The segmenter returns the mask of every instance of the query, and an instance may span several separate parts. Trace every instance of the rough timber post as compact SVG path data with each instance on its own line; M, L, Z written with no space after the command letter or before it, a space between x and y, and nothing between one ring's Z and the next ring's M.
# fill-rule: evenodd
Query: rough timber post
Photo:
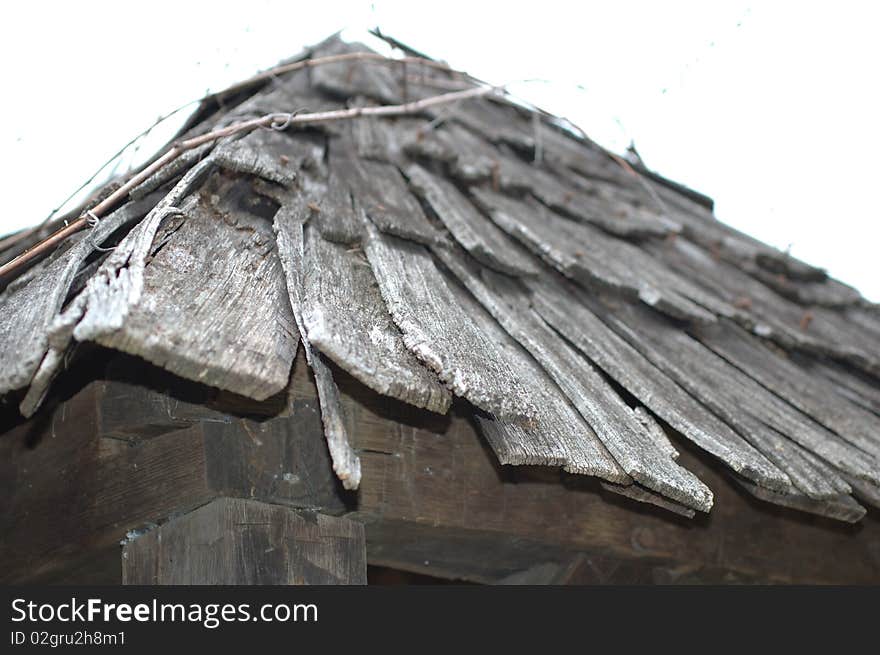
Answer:
M122 576L124 584L213 584L240 585L263 584L366 584L366 551L363 525L353 521L251 500L232 498L219 498L206 505L127 541L122 550Z

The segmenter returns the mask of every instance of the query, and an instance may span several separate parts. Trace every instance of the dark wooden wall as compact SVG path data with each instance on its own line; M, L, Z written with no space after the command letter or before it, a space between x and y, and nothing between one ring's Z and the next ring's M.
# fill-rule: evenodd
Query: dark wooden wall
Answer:
M468 418L469 407L455 406L450 416L432 415L376 395L337 370L349 431L362 460L363 478L358 493L344 492L330 471L313 384L302 361L298 361L288 392L261 404L185 383L132 357L111 357L100 381L67 383L67 391L34 420L16 424L0 436L0 481L3 499L0 519L0 581L117 582L122 578L120 541L144 535L219 498L239 498L352 519L364 525L368 563L432 576L482 582L628 583L721 582L880 582L880 521L873 511L859 525L849 526L764 504L741 492L706 459L682 447L684 460L716 493L713 513L690 520L604 492L594 481L543 468L499 466Z
M235 498L218 498L195 510L125 541L122 550L122 580L124 584L152 585L165 584L277 585L282 584L366 584L366 566L363 525L342 517L335 517L258 501Z

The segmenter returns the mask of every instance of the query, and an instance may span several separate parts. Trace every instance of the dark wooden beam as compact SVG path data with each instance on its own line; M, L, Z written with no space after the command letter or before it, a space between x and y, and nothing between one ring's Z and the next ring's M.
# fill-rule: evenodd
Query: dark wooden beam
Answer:
M0 582L80 580L100 552L101 571L113 570L103 563L118 559L118 545L128 532L151 527L221 496L240 496L340 515L351 501L342 491L331 470L316 400L297 390L298 397L270 402L277 417L268 421L244 400L195 385L181 385L179 380L134 358L125 357L109 366L115 379L90 382L66 400L0 435L0 535ZM124 368L132 379L122 381ZM102 573L101 582L112 582Z
M268 585L291 584L366 584L366 558L363 526L351 520L244 499L221 498L127 541L122 548L122 579L124 584L149 585L179 584Z
M298 361L287 392L267 404L255 404L201 387L175 388L157 369L140 370L130 360L108 379L88 384L51 410L0 435L0 479L3 485L0 518L0 581L111 581L119 572L119 543L129 531L152 530L219 497L235 497L351 518L365 525L369 563L443 577L481 582L814 582L859 583L880 581L880 522L872 512L859 525L846 525L761 503L734 485L712 461L677 442L683 462L713 489L717 499L711 514L691 520L604 491L595 480L543 467L501 467L475 428L470 407L456 404L447 416L425 412L374 393L337 368L333 373L340 385L345 421L362 461L363 475L358 494L345 493L332 475L313 383L302 361Z
M136 448L121 439L99 437L96 408L100 382L90 385L65 403L0 437L0 477L3 487L0 521L0 580L6 583L23 582L79 565L93 553L118 544L127 531L208 502L214 494L207 484L205 453L200 425L141 442Z
M363 475L358 497L358 517L367 523L368 548L372 554L384 548L383 562L388 565L410 558L389 546L393 530L376 528L384 523L402 521L427 529L424 536L455 534L481 538L483 559L492 559L510 543L534 542L559 548L558 562L565 562L565 553L585 553L620 563L618 574L604 573L593 578L605 582L630 581L639 565L647 571L640 579L706 581L738 580L811 583L859 583L880 581L880 521L874 511L854 526L760 502L742 490L709 458L694 452L683 439L676 443L683 464L714 490L716 502L711 513L692 520L603 491L595 480L540 467L501 467L475 429L465 407L447 417L429 416L366 391L348 378L337 375L355 448L360 449ZM449 539L441 538L435 547L435 560L454 558ZM448 567L447 573L481 581L498 572L471 574L466 568ZM423 561L421 551L412 562Z

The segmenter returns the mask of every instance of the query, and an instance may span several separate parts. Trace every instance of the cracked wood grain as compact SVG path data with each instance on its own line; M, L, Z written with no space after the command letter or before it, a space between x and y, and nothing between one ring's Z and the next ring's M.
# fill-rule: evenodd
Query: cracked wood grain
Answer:
M648 408L688 439L732 468L735 472L763 486L784 491L790 484L786 475L775 466L757 449L701 404L609 327L588 307L583 293L569 285L553 284L549 278L531 283L532 301L539 314L587 357L638 399Z
M538 271L531 256L512 241L485 216L452 184L432 174L416 163L406 168L405 173L416 193L425 200L451 233L457 242L476 259L487 266L503 273L514 275L533 275Z
M374 389L419 406L445 410L452 388L482 410L475 419L502 463L556 466L614 481L609 489L644 502L663 502L690 512L707 497L681 467L655 416L725 463L752 493L768 501L843 520L857 520L863 511L847 494L876 504L880 463L880 392L877 385L880 314L847 285L716 220L700 197L641 168L637 176L588 140L567 133L561 121L483 97L395 119L367 117L289 133L261 130L189 151L130 193L137 200L185 176L109 256L96 257L86 239L101 240L117 228L108 216L90 236L75 237L0 295L0 393L31 384L20 410L32 414L70 352L71 339L91 340L170 362L181 375L264 394L279 386L297 322L318 386L325 431L336 471L356 486L358 459L349 445L331 360ZM248 97L211 109L186 127L188 136L270 113L395 103L433 92L423 84L406 85L401 68L356 62L304 70L270 80ZM236 310L278 337L282 356L247 321L203 352L193 343L214 341L213 323L200 312L195 280L201 277L205 294L233 293L244 278L256 279ZM284 205L279 221L297 221L299 236L279 230L289 261L257 278L264 236L275 209L269 197ZM227 204L222 193L191 197L214 163L251 190ZM497 275L530 276L542 263L521 251L519 244L577 284L553 276L550 287ZM223 227L203 230L198 217L220 203ZM285 274L291 317L269 292L281 279ZM363 50L331 39L311 53ZM189 281L180 248L200 264ZM365 239L375 258L364 264L356 249ZM256 373L235 359L268 361ZM388 293L398 302L392 319L384 302ZM630 297L686 325L629 303ZM379 230L367 236L363 212ZM444 373L442 384L420 361ZM239 371L224 381L226 365Z
M631 484L632 480L615 460L591 427L577 411L559 387L528 352L514 340L478 302L456 285L449 286L461 306L486 336L502 349L506 360L513 369L533 404L534 418L525 424L476 416L481 429L502 463L560 466L569 473L594 476L618 484Z
M611 326L656 365L702 402L745 436L770 459L790 475L791 471L784 468L784 463L788 458L773 447L782 435L841 471L857 478L876 483L880 470L875 459L842 440L763 387L687 334L634 305L617 304L612 311ZM816 485L827 487L825 476L815 478ZM809 495L810 491L801 489Z
M674 317L703 322L714 322L715 315L703 307L710 304L692 284L660 267L638 248L628 243L603 234L587 225L579 224L553 213L537 203L520 201L483 188L474 188L472 192L476 201L501 228L566 276L586 283L595 284L634 296L646 304Z
M431 244L442 238L439 230L428 220L418 201L410 191L401 173L395 166L385 163L359 159L352 153L350 144L335 139L330 145L330 168L347 185L357 204L361 206L374 224L383 232L419 243Z
M60 369L72 339L82 340L91 339L105 329L119 329L131 306L138 301L143 289L143 269L157 230L165 219L180 212L176 205L182 202L192 190L202 183L214 164L209 160L204 160L191 168L162 200L126 235L87 283L85 287L51 323L48 333L49 349L40 363L28 392L19 407L23 415L30 416L36 412Z
M369 265L361 251L324 240L312 225L305 228L302 317L311 345L363 383L380 393L435 412L446 413L451 402L451 395L432 372L425 368L406 347L386 308Z
M14 281L0 296L0 395L29 385L49 347L49 333L52 322L61 310L64 300L71 291L76 277L82 274L81 267L98 246L119 229L145 216L156 200L152 198L126 204L100 221L94 228L71 239L67 247L58 250L36 268Z
M481 276L450 250L437 249L438 255L504 329L536 359L564 393L593 430L625 473L644 486L691 508L708 513L712 505L712 493L694 474L675 463L666 445L657 443L655 435L643 425L592 365L573 350L535 313L528 307L525 295L516 288L513 280L484 269Z
M699 331L696 338L756 381L853 445L876 458L880 457L880 417L853 405L837 394L821 378L809 375L776 350L768 347L757 338L731 323L721 322L717 326Z
M333 470L346 489L358 489L361 477L361 464L358 456L350 444L343 409L338 390L330 369L324 361L320 353L313 351L303 318L305 258L304 225L311 213L306 196L291 191L274 217L274 228L290 306L301 338L308 363L314 374L325 437L331 457Z
M265 128L253 131L237 139L226 140L216 147L212 154L214 161L220 166L233 171L250 174L284 186L290 186L296 178L300 168L314 168L322 161L324 152L323 144L309 135L299 134L291 136L275 130Z
M298 344L270 224L264 217L241 211L252 200L247 183L229 183L215 175L204 190L180 208L183 219L178 219L166 242L152 245L145 259L138 290L130 298L122 316L109 314L110 307L91 304L73 334L79 340L90 340L141 357L183 377L262 401L286 388Z
M531 400L496 343L491 340L462 308L429 254L422 246L382 233L368 222L365 251L386 304L395 323L401 331L407 348L431 369L457 395L464 397L478 407L503 420L531 419L534 414Z

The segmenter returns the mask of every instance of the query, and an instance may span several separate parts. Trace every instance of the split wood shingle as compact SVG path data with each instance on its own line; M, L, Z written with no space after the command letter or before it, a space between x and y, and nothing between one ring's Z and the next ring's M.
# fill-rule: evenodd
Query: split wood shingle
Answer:
M550 466L600 478L607 490L687 516L712 509L713 492L681 463L667 432L718 459L737 484L764 501L846 521L861 519L864 503L880 506L880 311L843 283L714 219L708 199L643 169L624 166L560 120L496 98L482 97L404 117L364 117L302 129L261 129L191 150L138 186L120 208L5 285L0 301L0 394L33 415L77 342L92 342L141 357L184 378L262 401L284 392L300 342L313 370L333 468L349 489L358 487L360 469L333 377L333 364L380 393L433 412L446 413L455 397L463 399L502 464ZM208 98L186 128L187 137L262 114L398 103L429 97L445 84L474 85L470 79L439 70L368 60L352 60L305 68L244 89L229 106ZM366 50L334 38L304 53L309 58ZM0 251L4 263L35 241L31 237Z

